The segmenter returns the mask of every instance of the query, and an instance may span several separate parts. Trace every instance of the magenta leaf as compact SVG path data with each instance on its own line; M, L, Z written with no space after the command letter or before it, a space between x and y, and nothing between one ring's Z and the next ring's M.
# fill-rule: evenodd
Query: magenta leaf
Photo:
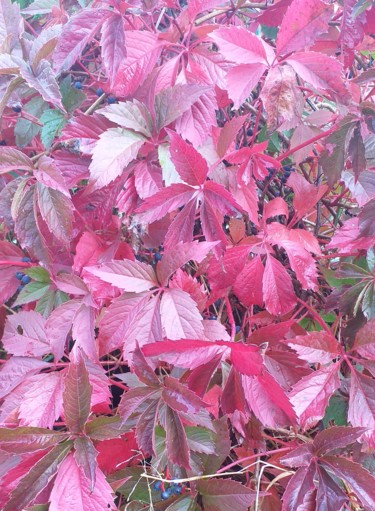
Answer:
M205 160L194 148L194 147L186 142L174 132L168 131L170 142L170 149L171 159L178 173L184 182L191 185L202 185L206 178L208 171L208 166Z
M118 70L123 60L127 57L124 20L121 14L113 13L111 16L107 17L102 25L101 32L101 39L100 43L102 48L103 61L104 61L108 77L109 77L111 85L113 85Z
M345 448L357 441L366 430L366 428L337 427L336 427L329 427L331 428L319 432L315 438L313 443L314 449L314 453L319 456L323 455L340 448Z
M0 428L0 450L3 451L16 454L20 454L42 450L55 445L67 438L67 434L49 430L42 428L26 427L12 429Z
M98 453L95 448L90 438L83 436L79 436L74 441L74 450L75 448L74 456L77 466L81 468L86 478L90 483L90 491L92 492L95 487L96 478L97 466L96 458Z
M316 511L324 511L328 509L335 511L341 511L343 504L347 501L347 497L345 494L335 481L328 474L325 470L318 466L317 469L318 479L317 504Z
M291 279L284 267L278 260L271 256L268 256L267 259L263 279L263 295L266 308L270 313L275 315L288 313L295 305L296 300Z
M282 511L298 511L310 503L311 498L315 491L314 478L316 469L312 463L306 467L299 468L288 483L283 498L283 504ZM312 509L310 506L305 509Z

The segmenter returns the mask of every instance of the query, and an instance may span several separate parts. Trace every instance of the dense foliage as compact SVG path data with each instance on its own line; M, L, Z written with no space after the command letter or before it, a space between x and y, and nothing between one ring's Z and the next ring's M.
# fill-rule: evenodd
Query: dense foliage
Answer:
M375 85L375 9L370 0L278 0L272 4L242 0L110 0L106 1L0 0L0 226L0 328L0 508L5 511L102 511L106 509L173 511L306 511L375 510Z

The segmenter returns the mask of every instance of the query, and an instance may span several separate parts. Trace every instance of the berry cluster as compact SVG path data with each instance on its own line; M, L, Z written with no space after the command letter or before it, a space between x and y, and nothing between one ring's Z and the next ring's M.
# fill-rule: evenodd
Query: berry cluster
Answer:
M164 484L160 481L156 481L153 485L153 489L156 491L161 491L160 497L162 500L166 500L172 495L177 495L181 494L182 490L182 486L181 484L173 483L171 485L167 486L163 485Z

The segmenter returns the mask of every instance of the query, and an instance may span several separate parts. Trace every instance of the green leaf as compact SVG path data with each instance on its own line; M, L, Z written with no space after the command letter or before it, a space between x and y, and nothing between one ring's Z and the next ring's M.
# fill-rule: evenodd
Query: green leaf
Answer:
M27 304L38 300L46 293L50 286L50 285L43 282L31 282L26 285L20 292L14 304L14 306Z
M249 507L255 500L256 496L256 492L238 482L228 479L212 479L208 480L203 480L198 482L197 489L202 496L203 504L205 511L247 511Z
M185 431L187 438L189 449L198 453L211 454L215 454L215 444L213 434L212 432L204 428L200 427L194 427L186 426Z
M328 407L326 409L324 418L322 420L325 429L330 426L329 422L331 421L337 426L347 426L347 421L346 421L348 405L344 397L340 395L334 395L330 398Z
M168 506L165 511L194 511L196 508L196 500L191 498L187 496L183 496Z
M41 126L23 118L19 118L16 123L14 131L15 135L16 143L17 147L21 148L29 144L35 136L40 132ZM23 107L23 111L32 115L37 119L39 119L43 113L48 107L48 105L40 96L36 96L26 103Z
M109 475L107 479L110 485L118 492L126 498L131 497L132 500L141 502L146 504L150 504L150 496L152 497L153 501L160 500L160 494L158 495L150 489L147 478L141 476L145 471L143 467L133 466L135 467L128 467ZM122 485L122 481L125 481Z
M65 125L66 121L63 113L58 110L51 110L53 109L44 111L44 112L40 118L40 120L43 124L40 135L42 143L46 150L50 148L55 137L58 133L61 128Z
M50 277L49 274L44 268L35 266L36 267L32 267L25 270L24 273L34 280L38 282L45 283L51 283Z
M82 91L71 86L71 79L69 75L60 83L60 90L62 97L62 102L67 112L71 112L80 106L85 99L85 95Z
M40 313L43 317L48 318L52 311L52 310L56 308L61 304L69 300L69 297L63 292L50 289L45 292L45 293L37 302L35 307L35 311Z
M21 480L11 494L11 497L3 509L3 511L12 511L22 509L35 499L35 498L47 485L57 471L59 466L72 448L72 441L66 441L56 446L52 449L32 467L26 475Z

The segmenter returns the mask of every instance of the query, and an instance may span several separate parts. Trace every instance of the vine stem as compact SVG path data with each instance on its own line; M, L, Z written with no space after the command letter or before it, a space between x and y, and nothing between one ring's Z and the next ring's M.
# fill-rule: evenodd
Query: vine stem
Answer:
M336 125L328 130L298 145L284 153L277 158L278 161L281 161L285 159L290 155L302 148L319 140L325 137L326 137L332 133L337 130L337 129Z

